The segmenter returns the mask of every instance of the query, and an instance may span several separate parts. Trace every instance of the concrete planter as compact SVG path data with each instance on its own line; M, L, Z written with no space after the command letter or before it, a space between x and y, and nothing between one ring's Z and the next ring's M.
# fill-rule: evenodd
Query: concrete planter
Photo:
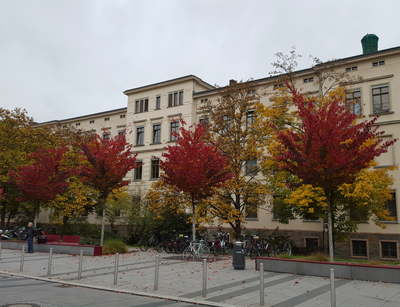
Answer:
M73 254L80 254L81 249L83 251L83 255L93 256L97 256L102 255L102 246L74 245L52 244L40 244L34 243L34 251L41 252L49 252L51 247L54 253ZM11 249L22 250L22 246L25 245L25 250L26 252L28 247L26 241L8 241L2 240L0 243L2 244L2 248Z
M256 257L256 270L259 270L259 264L263 263L265 271L300 274L307 275L329 277L330 275L330 269L334 268L335 278L342 278L362 280L389 282L400 283L400 267L388 266L380 266L355 264L335 263L312 261L285 259L262 257Z

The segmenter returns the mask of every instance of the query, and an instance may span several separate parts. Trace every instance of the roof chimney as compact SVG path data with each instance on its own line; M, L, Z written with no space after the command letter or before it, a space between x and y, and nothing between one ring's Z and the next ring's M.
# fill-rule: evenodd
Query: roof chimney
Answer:
M232 79L230 80L229 81L229 86L232 86L237 84L237 81L233 79Z
M361 41L363 50L363 54L365 54L374 52L378 51L378 40L379 40L378 36L377 36L373 34L368 34L364 36Z

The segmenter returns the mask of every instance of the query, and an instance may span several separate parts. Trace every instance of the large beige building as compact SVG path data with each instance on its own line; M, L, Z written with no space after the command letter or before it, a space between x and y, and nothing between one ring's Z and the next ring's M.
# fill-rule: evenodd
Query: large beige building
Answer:
M126 127L128 141L134 145L134 151L138 153L138 160L144 164L130 173L127 177L132 180L130 187L132 193L146 193L154 180L159 178L158 160L166 145L174 142L171 132L179 128L178 118L182 117L188 125L202 121L202 113L199 109L206 100L216 101L220 90L193 75L173 79L123 91L127 98L127 107L120 109L63 120L53 121L62 124L71 124L81 129L92 130L106 138L103 128L115 136ZM384 132L383 138L388 139L400 138L400 47L390 49L368 52L333 62L336 71L362 77L350 86L354 90L351 95L359 101L353 110L360 116L360 120L379 115L378 123ZM387 205L396 221L384 221L386 230L376 226L371 222L360 223L357 233L352 234L349 242L336 244L336 255L340 256L381 259L399 259L400 226L398 222L396 193L400 187L400 172L392 172L396 182L393 187L393 198ZM322 220L307 221L299 219L284 225L275 220L270 210L259 210L256 215L246 221L245 227L249 230L265 229L271 231L277 227L281 230L289 233L298 246L321 246L326 237ZM317 69L321 68L317 66L296 72L297 82L296 86L304 93L319 93ZM377 159L380 167L396 165L400 157L400 142L396 142L388 152ZM254 80L259 86L272 93L276 76ZM261 102L267 105L271 102L269 96L262 96ZM43 215L44 223L47 218Z

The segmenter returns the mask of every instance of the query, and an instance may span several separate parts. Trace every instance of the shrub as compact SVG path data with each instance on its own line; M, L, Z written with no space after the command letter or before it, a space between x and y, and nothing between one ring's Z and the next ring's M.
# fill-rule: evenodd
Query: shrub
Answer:
M123 253L127 253L128 251L126 244L124 243L122 239L107 239L109 240L105 240L103 244L103 252L102 250L103 255L108 254Z

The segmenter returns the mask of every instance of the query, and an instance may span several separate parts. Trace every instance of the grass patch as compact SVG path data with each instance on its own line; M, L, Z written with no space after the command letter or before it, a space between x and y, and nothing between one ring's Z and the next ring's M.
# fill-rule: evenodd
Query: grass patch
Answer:
M122 239L108 239L104 241L102 251L103 255L109 254L122 253L127 253L128 251L127 245L124 243Z
M334 262L341 263L359 264L376 265L389 265L396 266L400 265L400 262L396 261L385 261L366 259L352 259L336 258L335 257ZM297 255L279 255L278 258L299 260L314 261L329 262L329 256L328 254L320 253L315 253L317 254L312 254L307 256Z

